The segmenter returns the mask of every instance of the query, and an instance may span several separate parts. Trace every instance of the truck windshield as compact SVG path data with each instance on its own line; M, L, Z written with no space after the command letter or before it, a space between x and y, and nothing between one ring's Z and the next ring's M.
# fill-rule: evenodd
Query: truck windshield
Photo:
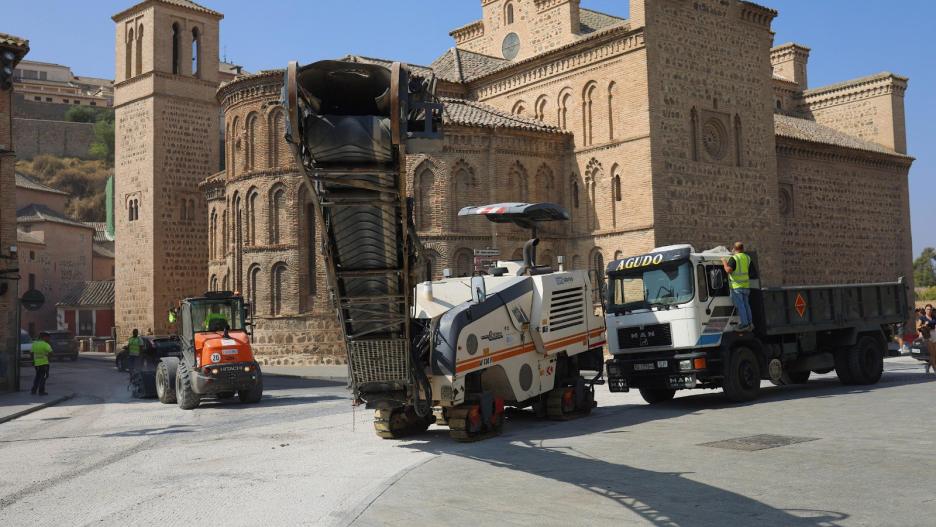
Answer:
M221 331L225 329L232 330L240 330L244 329L242 314L241 301L237 299L226 299L214 301L201 301L192 304L191 313L194 332Z
M614 273L610 276L609 293L610 297L609 311L618 312L655 306L670 306L690 302L694 295L693 269L691 263L685 260L665 263L651 268L635 269L619 273Z

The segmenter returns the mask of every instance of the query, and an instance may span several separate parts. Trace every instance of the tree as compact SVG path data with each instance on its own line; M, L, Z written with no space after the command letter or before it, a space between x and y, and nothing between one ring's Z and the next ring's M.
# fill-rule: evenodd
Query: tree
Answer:
M64 113L64 120L70 122L93 123L98 120L98 112L93 108L86 106L72 106Z
M113 112L102 116L94 125L94 140L89 149L89 155L96 159L104 160L109 166L113 166L114 160L115 129Z
M936 268L933 267L936 265L936 248L928 247L921 252L920 256L915 259L913 263L914 277L914 283L915 287L923 288L936 286Z

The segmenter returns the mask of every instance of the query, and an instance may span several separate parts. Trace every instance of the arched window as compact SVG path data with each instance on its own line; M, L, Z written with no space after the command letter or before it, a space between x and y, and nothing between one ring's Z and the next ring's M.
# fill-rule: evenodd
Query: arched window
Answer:
M213 260L217 259L217 245L218 241L217 224L217 212L213 208L210 213L209 228L209 260Z
M271 191L269 216L270 220L270 245L277 245L282 243L284 234L283 229L286 224L285 218L286 212L286 192L284 188L280 187L276 187Z
M248 286L247 295L247 299L251 306L251 313L256 313L257 299L257 294L259 281L259 277L261 269L259 265L255 264L248 269L248 278L247 282Z
M242 290L242 268L241 264L243 255L244 239L244 228L242 200L239 194L235 194L232 203L232 210L234 225L232 230L234 238L234 248L233 255L234 259L233 268L234 275L233 280L233 284L236 289Z
M619 168L616 164L612 167L611 174L612 172L611 185L611 211L612 227L617 227L617 217L619 210L619 203L622 199L621 178L619 173Z
M256 229L257 207L259 196L258 192L254 189L252 189L247 198L247 223L246 244L249 246L253 246L257 244L256 235Z
M218 280L216 275L211 275L209 283L209 290L212 291L217 291L218 284Z
M537 100L534 107L534 115L537 120L544 121L547 103L547 99L546 96L540 96Z
M453 266L454 276L458 277L471 276L473 273L473 253L472 249L462 248L456 251L452 262Z
M592 158L586 166L586 176L585 181L587 194L589 202L587 207L588 213L586 224L589 230L599 229L602 227L599 221L599 216L596 206L596 190L598 182L603 180L603 168L599 160Z
M583 145L591 145L593 142L593 114L592 107L594 94L597 89L597 85L593 82L590 82L586 87L583 92L582 113L583 111Z
M509 190L507 197L510 200L523 203L528 202L528 193L529 183L526 170L520 161L516 161L511 167L508 173L508 177L507 182Z
M467 217L457 217L458 212L463 208L481 203L484 199L479 196L480 185L476 175L474 169L463 160L459 160L455 165L453 169L453 194L454 198L453 217L453 222L457 230L462 231L468 230L475 223Z
M522 116L526 113L526 105L525 101L521 100L515 103L513 107L512 113L515 115Z
M221 291L226 291L230 290L229 283L229 275L226 273L222 281L222 286Z
M437 251L430 249L425 252L425 265L423 279L425 281L430 281L442 273L438 269L438 265L441 257Z
M604 268L604 259L600 249L596 248L593 251L591 259L592 269L598 272L599 276L603 276Z
M544 163L538 168L535 181L536 191L536 201L545 202L556 202L557 198L553 172L551 168Z
M136 37L136 55L135 59L136 65L135 64L136 75L140 75L142 72L143 43L143 37L144 31L142 25L138 27Z
M558 110L558 125L564 130L568 130L568 123L567 119L568 115L568 109L571 104L572 94L567 91L560 94Z
M505 16L506 24L509 25L514 23L514 6L512 2L508 2L505 8Z
M609 129L609 141L613 141L615 136L614 129L614 119L613 102L615 94L616 83L612 81L609 85L608 89L607 104L607 118Z
M257 113L250 113L246 119L246 135L245 139L246 161L246 171L255 170L258 166L256 159L256 151L259 127Z
M269 122L269 149L268 162L267 166L272 167L276 167L286 163L287 153L286 148L287 146L284 138L285 132L285 125L284 112L280 107L271 112Z
M134 37L134 33L133 28L129 28L127 33L125 53L125 78L128 79L133 76L132 70L132 66Z
M736 166L741 167L742 165L742 126L740 116L736 113L734 120L735 151L736 159Z
M614 254L614 260L620 260L622 257L623 259L623 253L621 250L617 250Z
M277 316L283 314L284 301L283 296L286 285L286 270L287 268L285 263L280 262L274 265L271 274L271 314Z
M201 72L201 57L200 34L199 30L196 26L192 31L192 41L191 45L192 57L192 75L194 76L199 77Z
M698 161L698 142L697 138L698 118L696 109L693 107L690 113L690 147L691 159L694 161Z
M226 209L222 214L221 229L222 233L221 240L222 244L218 255L218 259L226 257L229 247L228 230L228 213Z
M232 178L237 176L238 172L238 157L240 146L237 137L239 133L239 117L235 116L232 122L228 139L230 147L229 149L230 153L230 175Z
M417 226L418 230L426 231L431 230L435 227L434 223L433 204L432 196L435 185L435 175L429 167L425 167L418 171L416 186L417 195L415 195L417 211Z
M181 74L181 63L180 59L181 47L181 33L178 23L172 23L172 74Z
M576 209L580 207L580 203L579 188L578 182L575 176L572 176L571 189L573 205Z

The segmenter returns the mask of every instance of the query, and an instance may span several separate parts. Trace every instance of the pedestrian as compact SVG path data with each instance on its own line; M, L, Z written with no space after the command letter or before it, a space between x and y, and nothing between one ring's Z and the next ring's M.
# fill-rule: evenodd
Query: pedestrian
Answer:
M928 374L932 368L935 375L936 373L936 315L934 315L933 306L930 304L926 304L923 315L919 318L918 325L918 329L927 348L929 356L929 360L924 371Z
M128 350L129 370L131 375L134 373L137 360L141 352L143 346L143 342L139 335L138 329L132 329L132 335L128 341L127 346Z
M732 255L730 258L722 258L724 270L728 275L731 289L730 295L737 309L740 320L737 330L743 332L752 331L754 328L749 299L750 289L750 279L751 257L744 252L744 244L738 240L734 245L731 251Z
M31 395L47 395L45 386L49 373L49 357L52 352L51 344L49 344L50 336L48 332L41 332L38 340L34 341L31 346L31 350L35 372L35 376L31 390Z

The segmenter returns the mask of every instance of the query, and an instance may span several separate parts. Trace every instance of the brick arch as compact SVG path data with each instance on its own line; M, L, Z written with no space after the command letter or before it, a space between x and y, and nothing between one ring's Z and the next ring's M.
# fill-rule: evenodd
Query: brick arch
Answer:
M613 80L608 84L607 99L607 109L608 135L608 140L612 142L615 138L614 115L614 100L616 96L616 91L617 83Z
M270 269L270 315L277 316L284 314L287 301L286 295L288 290L288 264L284 261L280 261L273 264Z
M589 230L594 230L600 227L597 221L596 198L596 189L599 181L603 179L603 166L596 158L592 158L586 166L585 177L586 194L589 205L586 209L588 215L586 224Z
M436 249L427 249L424 253L424 267L419 272L422 280L431 280L442 275L442 271L440 267L442 261L442 256Z
M238 136L240 120L239 116L234 116L232 121L227 139L229 141L230 161L229 175L232 179L237 176L239 171L239 155L241 147L241 142Z
M287 235L288 217L288 190L286 186L283 182L277 182L273 184L268 192L268 233L269 245L278 245L284 243Z
M427 159L417 165L413 173L413 191L415 206L415 219L417 230L424 231L436 229L438 224L440 200L433 199L438 191L440 172L436 164Z
M569 87L565 87L559 91L557 99L557 126L565 130L569 130L568 121L568 114L573 102L573 90Z
M593 121L594 111L593 107L594 101L598 88L597 82L593 81L588 81L582 91L582 121L583 145L591 145L594 141L594 130Z
M512 114L520 116L524 116L526 112L528 106L526 102L521 99L516 102L513 106L511 112Z
M536 100L534 104L534 117L538 120L545 121L546 108L548 104L548 97L545 95L540 95Z
M285 113L282 106L277 105L270 110L267 115L268 138L267 161L267 166L273 168L286 165L288 164L288 146L285 140Z
M480 182L473 166L463 159L459 159L452 167L450 173L450 199L446 201L453 203L452 212L452 222L456 230L464 230L469 224L468 218L458 218L458 213L463 207L483 205L477 200L481 199L480 192Z
M535 181L536 193L536 201L543 202L556 202L556 189L554 172L546 163L542 163L537 170Z
M259 199L259 191L256 186L250 186L246 194L245 207L245 237L246 245L253 246L258 244L257 231L257 223Z
M526 202L529 197L529 182L528 173L521 161L517 160L510 166L508 171L507 184L508 191L506 197L506 201L515 202Z
M260 296L260 293L265 290L261 288L262 284L260 280L261 272L261 265L254 263L248 267L247 278L246 297L251 306L252 314L257 314L261 299L266 299Z
M257 112L251 110L245 118L245 145L246 171L256 170L259 166L257 159L258 139L260 135L259 116Z
M616 162L611 169L611 175L609 191L611 207L611 219L612 227L617 227L617 217L620 211L622 204L622 185L619 165Z
M457 277L462 276L470 276L473 272L473 262L474 252L472 248L460 247L454 251L451 259L450 264L452 270L453 276Z

